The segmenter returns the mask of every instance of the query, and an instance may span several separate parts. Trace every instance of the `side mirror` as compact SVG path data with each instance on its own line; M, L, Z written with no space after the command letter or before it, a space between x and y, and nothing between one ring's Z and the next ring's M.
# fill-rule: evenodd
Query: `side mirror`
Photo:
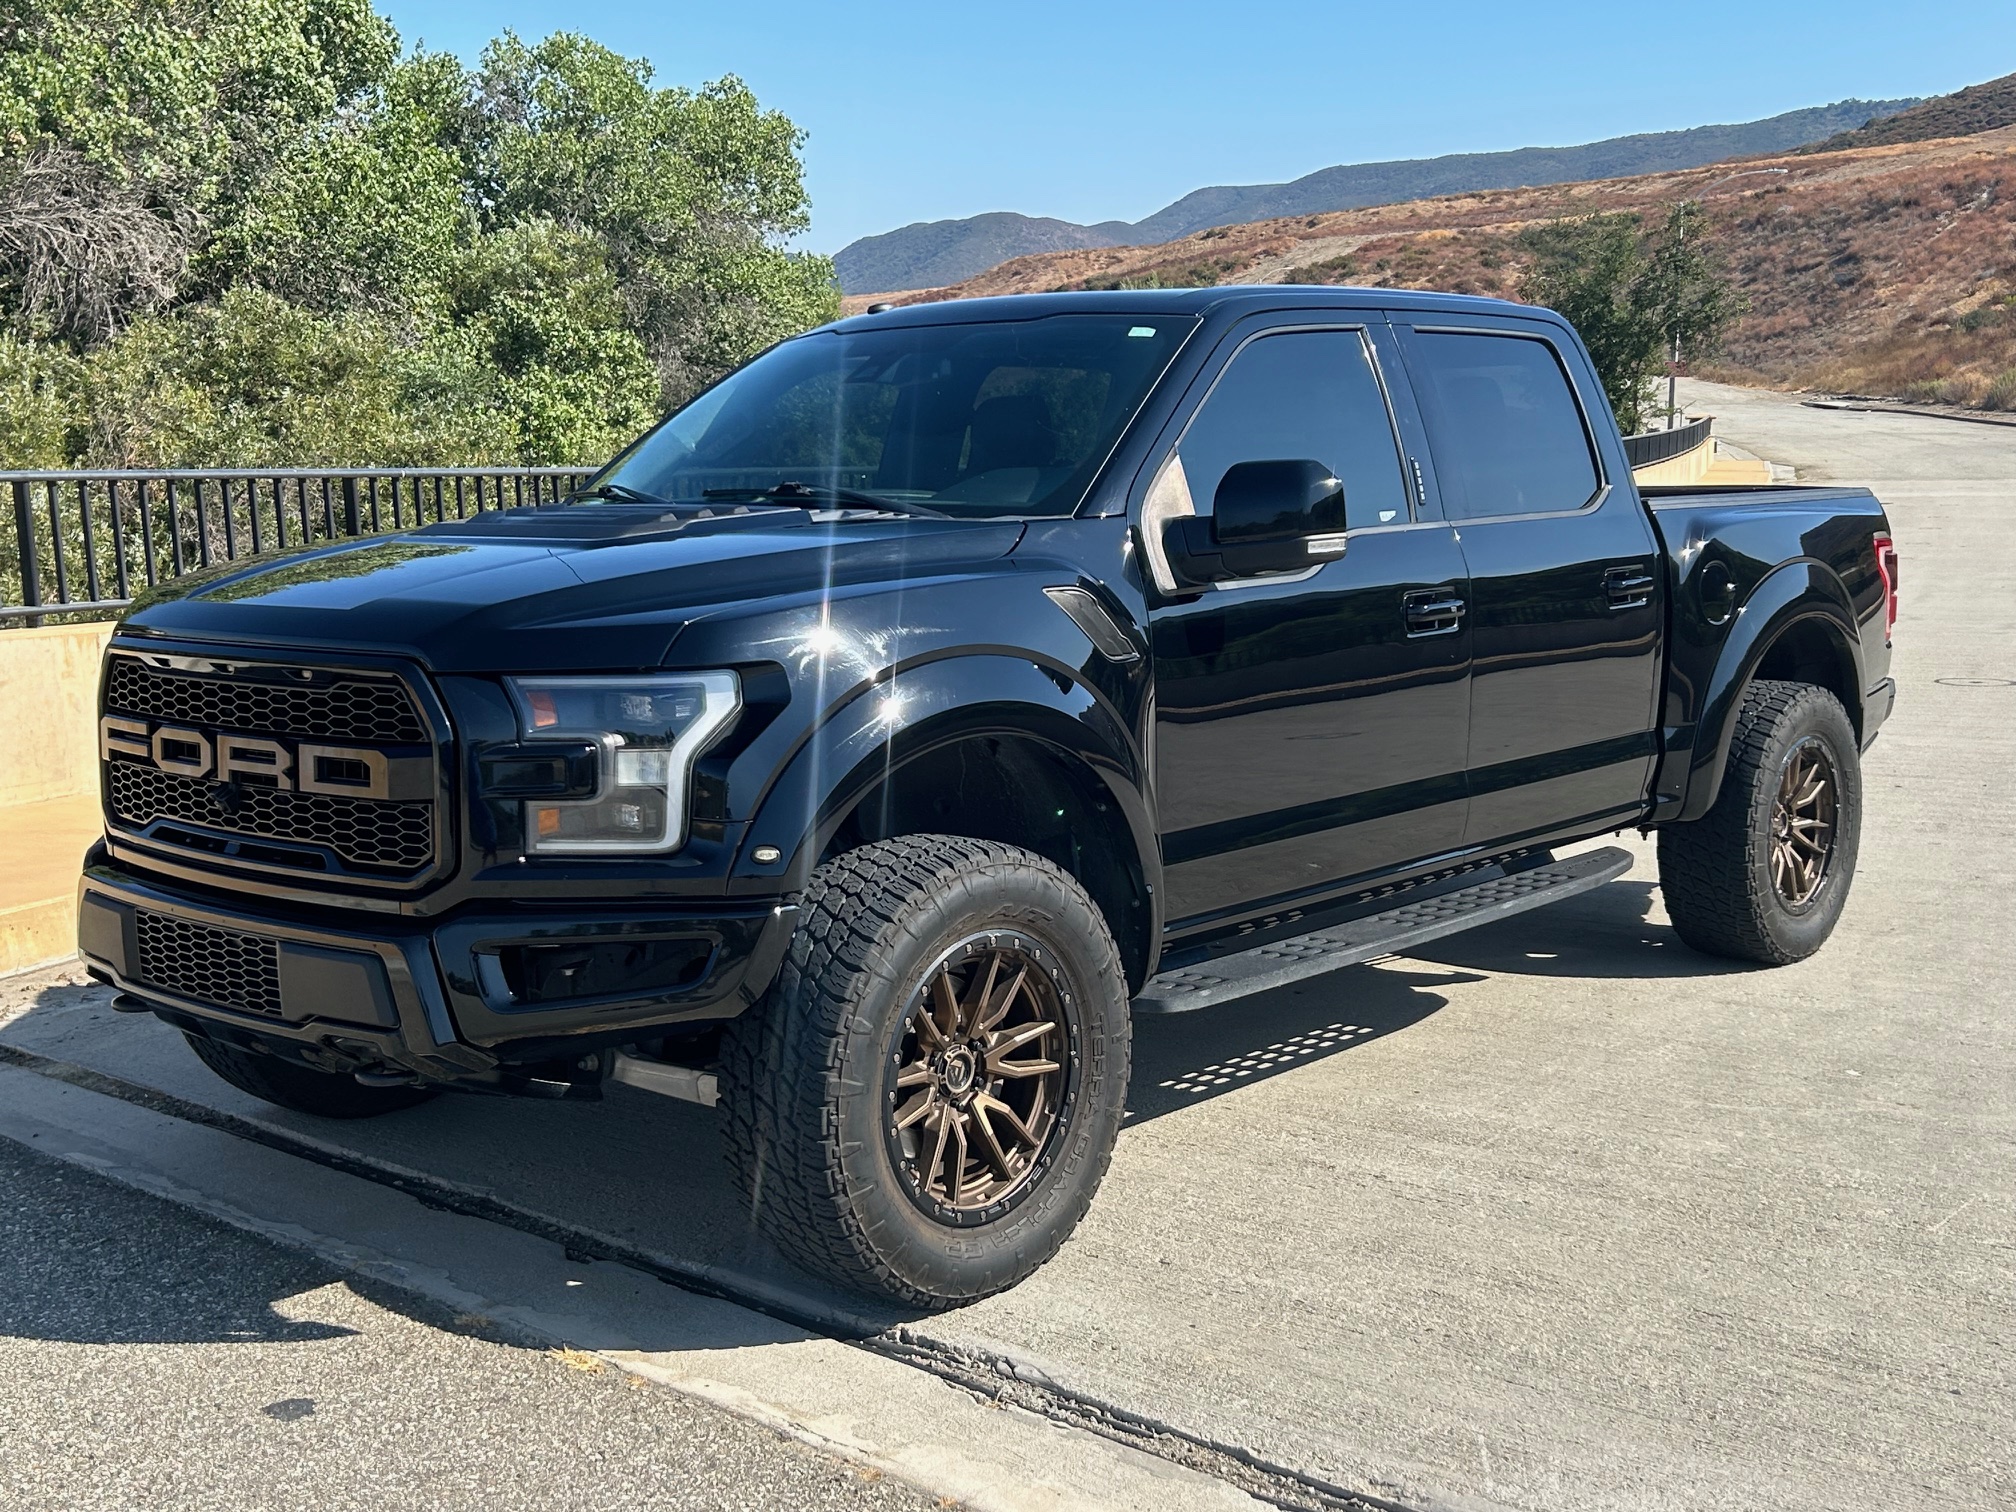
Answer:
M1323 464L1307 459L1254 461L1237 464L1226 472L1214 495L1214 514L1210 518L1182 517L1169 521L1164 534L1165 549L1176 575L1192 587L1242 577L1295 572L1345 555L1345 497L1342 485Z

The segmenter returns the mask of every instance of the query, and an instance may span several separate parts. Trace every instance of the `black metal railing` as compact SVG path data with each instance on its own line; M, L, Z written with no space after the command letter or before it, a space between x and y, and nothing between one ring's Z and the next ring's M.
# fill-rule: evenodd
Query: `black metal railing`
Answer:
M594 474L591 467L481 467L452 469L391 468L66 471L0 471L0 538L12 549L0 549L0 625L34 623L54 616L101 617L130 603L136 591L213 564L466 516L483 510L558 501Z
M1708 440L1713 417L1704 417L1673 429L1623 437L1623 441L1629 465L1635 470L1666 461L1692 450Z

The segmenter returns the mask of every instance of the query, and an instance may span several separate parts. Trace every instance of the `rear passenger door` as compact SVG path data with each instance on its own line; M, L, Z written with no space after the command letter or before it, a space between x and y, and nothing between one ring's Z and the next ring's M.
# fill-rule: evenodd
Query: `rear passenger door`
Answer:
M1470 580L1472 646L1466 843L1493 846L1636 817L1645 799L1656 747L1663 581L1657 538L1619 456L1606 457L1591 419L1606 410L1583 355L1549 323L1490 317L1454 319L1407 313L1394 315L1411 386L1428 433L1436 489L1445 515L1457 529Z

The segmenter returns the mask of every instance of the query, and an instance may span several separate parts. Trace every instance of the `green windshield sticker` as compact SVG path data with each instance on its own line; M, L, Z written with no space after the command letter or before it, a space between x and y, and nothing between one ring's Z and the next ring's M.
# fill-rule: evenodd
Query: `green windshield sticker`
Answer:
M1153 338L1156 334L1156 328L1148 326L1134 326L1127 333L1130 338Z

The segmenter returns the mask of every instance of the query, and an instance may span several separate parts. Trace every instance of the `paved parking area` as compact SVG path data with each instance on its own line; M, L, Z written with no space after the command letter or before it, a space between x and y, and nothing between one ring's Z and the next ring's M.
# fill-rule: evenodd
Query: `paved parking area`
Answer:
M1107 1184L1078 1239L1013 1293L941 1318L872 1320L973 1359L1014 1361L1065 1391L1311 1478L1419 1506L1559 1509L1993 1507L2016 1499L2016 958L2016 428L1804 408L1786 396L1698 387L1727 439L1816 479L1870 483L1890 505L1904 564L1898 712L1869 756L1863 867L1838 936L1816 959L1780 971L1746 970L1691 954L1667 928L1646 843L1631 874L1594 894L1427 949L1217 1010L1140 1024L1132 1114ZM724 1180L712 1114L620 1089L600 1107L448 1099L372 1125L333 1127L258 1106L213 1080L159 1023L112 1014L96 989L52 988L30 999L0 1040L428 1173L688 1266L797 1292L807 1306L847 1306L784 1270L752 1239Z
M622 1374L590 1356L523 1347L481 1320L415 1304L389 1288L359 1285L323 1263L5 1141L0 1144L0 1417L0 1503L16 1512L134 1509L269 1512L273 1509L540 1509L777 1507L922 1512L937 1499L789 1442L765 1428Z

